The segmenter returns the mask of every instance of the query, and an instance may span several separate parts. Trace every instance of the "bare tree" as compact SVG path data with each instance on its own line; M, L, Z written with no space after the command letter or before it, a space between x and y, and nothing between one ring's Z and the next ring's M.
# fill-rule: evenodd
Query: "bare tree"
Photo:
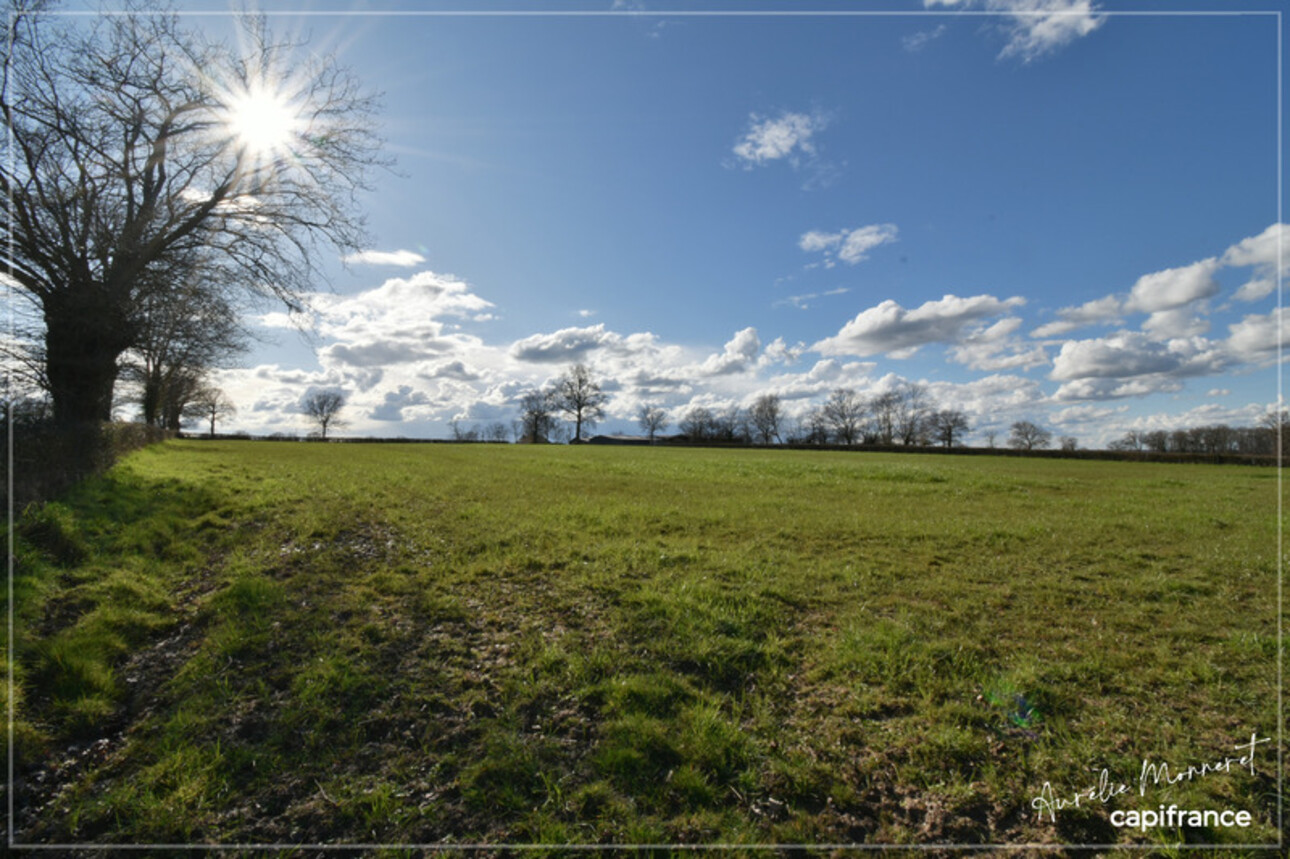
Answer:
M597 382L593 380L589 368L583 364L575 364L566 371L556 384L554 402L557 408L571 417L574 421L574 441L582 441L581 432L584 425L589 428L594 427L598 421L604 418L604 405L608 399Z
M1051 441L1052 433L1029 421L1018 421L1012 424L1008 444L1014 448L1028 450L1047 448Z
M829 425L821 408L813 408L798 420L798 427L796 434L800 441L810 444L826 444L829 439Z
M640 406L638 412L638 425L646 432L651 443L655 441L656 434L665 430L669 423L666 412L660 407L646 403Z
M864 400L852 389L848 388L835 389L822 407L821 415L835 440L843 444L852 445L860 440L865 412Z
M557 395L550 389L529 391L520 399L520 413L517 441L532 443L548 443L552 441L558 425L554 415L557 404Z
M895 389L896 401L894 414L896 433L904 445L924 444L927 433L926 419L931 407L931 401L925 384L908 382Z
M1119 451L1142 451L1145 445L1145 433L1137 430L1128 430L1121 439L1111 442L1108 446L1108 450Z
M210 438L214 438L216 421L234 416L237 410L235 405L224 391L216 387L205 385L200 388L186 409L186 417L208 421Z
M713 417L713 437L718 440L730 442L750 442L752 435L750 420L747 412L736 405L730 407Z
M691 440L707 440L715 437L717 430L717 421L710 409L702 406L694 406L689 409L679 425L679 429Z
M346 422L339 418L338 414L345 404L345 399L342 392L335 390L321 390L308 393L301 402L302 411L319 427L322 438L326 439L329 427L343 427Z
M886 445L892 445L897 434L901 399L900 394L894 390L888 390L875 395L872 399L870 405L873 426L872 434L876 442Z
M957 438L961 442L961 436L970 431L970 426L966 416L961 410L939 410L930 415L928 424L934 437L947 448L953 447Z
M781 401L779 396L774 394L766 394L758 397L749 410L749 419L756 432L758 440L763 444L770 444L780 440L781 407Z
M1078 439L1072 436L1063 436L1059 439L1060 449L1068 452L1078 450Z
M495 442L505 442L508 438L508 429L505 423L498 421L490 424L484 429L483 434L487 440Z
M161 12L102 16L90 23L18 11L4 44L0 108L10 144L0 166L0 188L9 202L1 216L0 264L43 319L45 372L58 421L91 421L109 419L120 356L140 344L145 304L152 291L173 289L175 270L198 266L204 288L245 291L297 308L321 278L312 261L320 243L351 250L362 245L363 228L352 204L370 166L380 163L373 119L376 103L332 58L271 38L261 17L242 15L238 52L181 27L178 16ZM255 124L250 117L268 114L272 120Z
M455 417L449 421L449 427L454 441L477 441L479 437L479 433L477 427L472 427L468 429L463 426L460 420Z
M138 315L139 327L136 345L123 356L122 377L136 383L144 422L174 430L178 429L190 400L203 391L202 378L206 372L246 347L246 337L228 297L216 289L191 281L193 276L187 268L189 282L144 291Z

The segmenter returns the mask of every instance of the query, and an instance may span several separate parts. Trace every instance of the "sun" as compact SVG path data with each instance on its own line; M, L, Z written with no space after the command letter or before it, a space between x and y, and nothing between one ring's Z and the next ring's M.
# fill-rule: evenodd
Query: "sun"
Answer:
M228 100L226 124L235 145L253 159L268 160L290 151L301 124L300 118L288 99L282 94L266 88L254 87Z

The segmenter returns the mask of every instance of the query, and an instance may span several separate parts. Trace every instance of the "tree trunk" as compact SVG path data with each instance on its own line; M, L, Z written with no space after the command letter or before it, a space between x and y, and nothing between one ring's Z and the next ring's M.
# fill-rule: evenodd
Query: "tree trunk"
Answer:
M131 325L122 307L111 299L99 285L72 286L44 299L47 373L55 420L65 423L107 421L111 419L113 392L118 372L118 359L131 342Z
M144 423L150 426L161 426L163 423L161 415L164 398L164 384L161 372L159 367L148 367L145 372L144 390L142 400L142 415Z

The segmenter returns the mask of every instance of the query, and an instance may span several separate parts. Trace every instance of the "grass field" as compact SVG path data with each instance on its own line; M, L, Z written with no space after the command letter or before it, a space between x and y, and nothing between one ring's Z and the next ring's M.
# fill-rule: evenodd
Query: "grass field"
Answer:
M342 445L190 441L151 448L19 522L14 607L19 841L30 843L860 843L1264 843L1277 841L1277 478L1273 468L767 450L421 445ZM1112 811L1181 807L1251 812L1251 827L1115 828ZM1168 763L1171 775L1249 753L1253 760L1176 781L1139 780L1144 763ZM1094 797L1102 771L1122 795Z

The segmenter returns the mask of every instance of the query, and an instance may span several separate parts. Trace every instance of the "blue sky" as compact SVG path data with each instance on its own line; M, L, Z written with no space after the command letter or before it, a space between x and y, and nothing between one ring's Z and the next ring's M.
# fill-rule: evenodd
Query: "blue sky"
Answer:
M916 15L659 15L663 10L735 10L736 4L603 3L266 5L313 14L273 18L276 30L307 32L316 48L335 51L366 85L383 92L383 134L398 164L364 198L373 240L365 256L328 262L333 287L312 297L314 340L304 343L282 313L267 307L257 321L271 337L219 378L240 409L228 430L307 431L296 404L313 387L343 388L350 434L443 436L452 417L466 424L513 420L519 395L582 360L612 393L604 429L632 431L641 402L662 404L676 423L690 405L745 405L762 393L780 393L789 415L801 414L840 386L871 394L902 380L926 382L939 406L964 409L978 433L1026 418L1097 447L1132 429L1252 422L1277 398L1277 259L1287 233L1278 226L1278 18L1268 15L1186 16L1159 12L1277 10L1281 3L1127 3L1038 0L739 4L740 10L902 12ZM412 16L389 12L459 8L590 12L585 16Z

